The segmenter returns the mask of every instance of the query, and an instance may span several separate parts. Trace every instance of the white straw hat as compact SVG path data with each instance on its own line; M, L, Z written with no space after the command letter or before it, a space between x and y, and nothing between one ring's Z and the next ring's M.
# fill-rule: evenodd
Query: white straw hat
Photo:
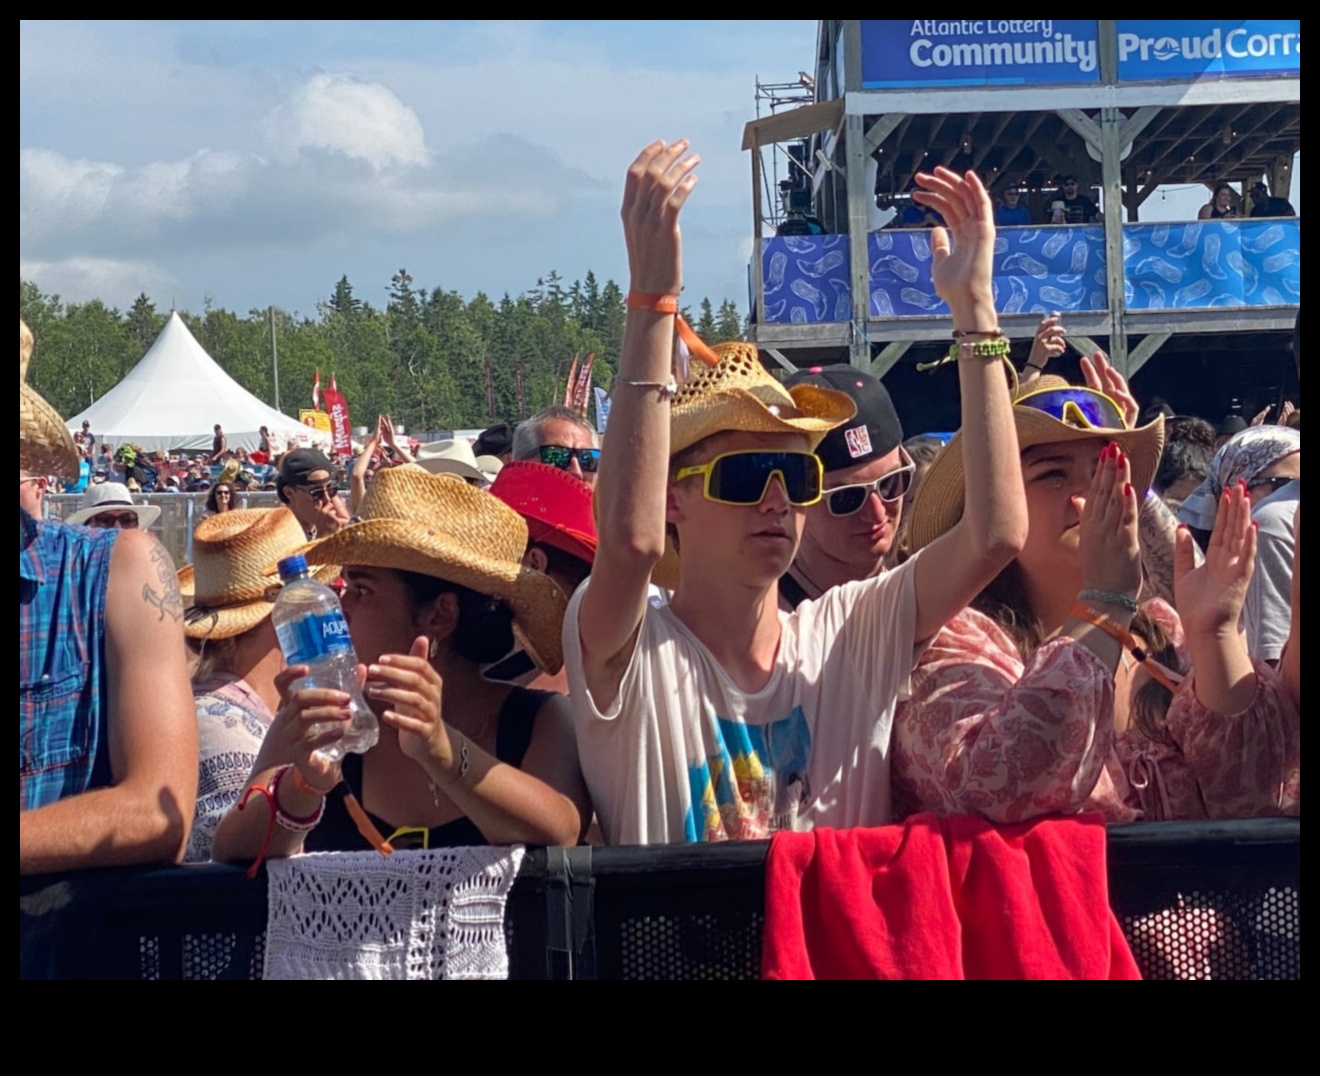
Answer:
M140 528L148 528L161 516L161 510L158 506L135 504L128 486L120 483L106 482L87 486L83 498L83 507L66 518L65 523L84 525L94 517L110 509L130 509L136 514Z

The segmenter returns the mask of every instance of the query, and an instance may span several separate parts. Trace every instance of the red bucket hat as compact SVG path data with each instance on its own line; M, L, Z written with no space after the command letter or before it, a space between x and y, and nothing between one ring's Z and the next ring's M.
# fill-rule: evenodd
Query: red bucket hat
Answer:
M593 565L598 541L593 517L592 492L587 485L568 471L535 461L516 461L505 464L488 491L524 517L528 527L529 541L553 547Z

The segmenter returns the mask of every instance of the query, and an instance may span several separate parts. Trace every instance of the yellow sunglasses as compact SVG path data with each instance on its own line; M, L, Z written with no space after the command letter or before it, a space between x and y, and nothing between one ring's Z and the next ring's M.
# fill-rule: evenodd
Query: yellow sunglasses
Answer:
M680 468L675 480L703 476L703 498L718 503L740 506L752 506L762 503L772 478L779 477L789 503L798 507L807 507L818 503L822 498L823 467L818 457L811 453L798 451L778 452L755 450L725 452L708 463Z

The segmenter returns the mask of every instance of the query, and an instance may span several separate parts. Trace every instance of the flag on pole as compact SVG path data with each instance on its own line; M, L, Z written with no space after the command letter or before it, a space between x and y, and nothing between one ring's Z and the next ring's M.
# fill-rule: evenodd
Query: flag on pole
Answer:
M312 409L318 411L321 407L321 380L318 368L315 373L311 391Z
M562 403L564 407L573 408L573 401L576 393L578 360L578 356L575 354L572 361L566 382L564 394Z
M596 433L605 433L611 404L611 400L605 389L599 386L595 386L594 391L596 407Z
M347 402L338 389L333 373L330 384L324 394L326 409L329 415L334 455L341 459L349 459L352 455L351 427Z
M591 383L591 373L594 362L594 353L589 353L578 372L578 379L570 406L576 411L584 415L586 414L589 406Z

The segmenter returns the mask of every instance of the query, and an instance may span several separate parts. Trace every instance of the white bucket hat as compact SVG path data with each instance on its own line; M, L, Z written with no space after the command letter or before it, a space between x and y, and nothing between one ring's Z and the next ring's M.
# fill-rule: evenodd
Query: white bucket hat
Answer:
M152 505L141 505L134 503L129 489L122 483L105 482L88 486L84 494L83 508L69 515L64 522L72 524L83 525L96 516L110 509L129 508L138 515L139 528L149 528L161 515L160 507Z

